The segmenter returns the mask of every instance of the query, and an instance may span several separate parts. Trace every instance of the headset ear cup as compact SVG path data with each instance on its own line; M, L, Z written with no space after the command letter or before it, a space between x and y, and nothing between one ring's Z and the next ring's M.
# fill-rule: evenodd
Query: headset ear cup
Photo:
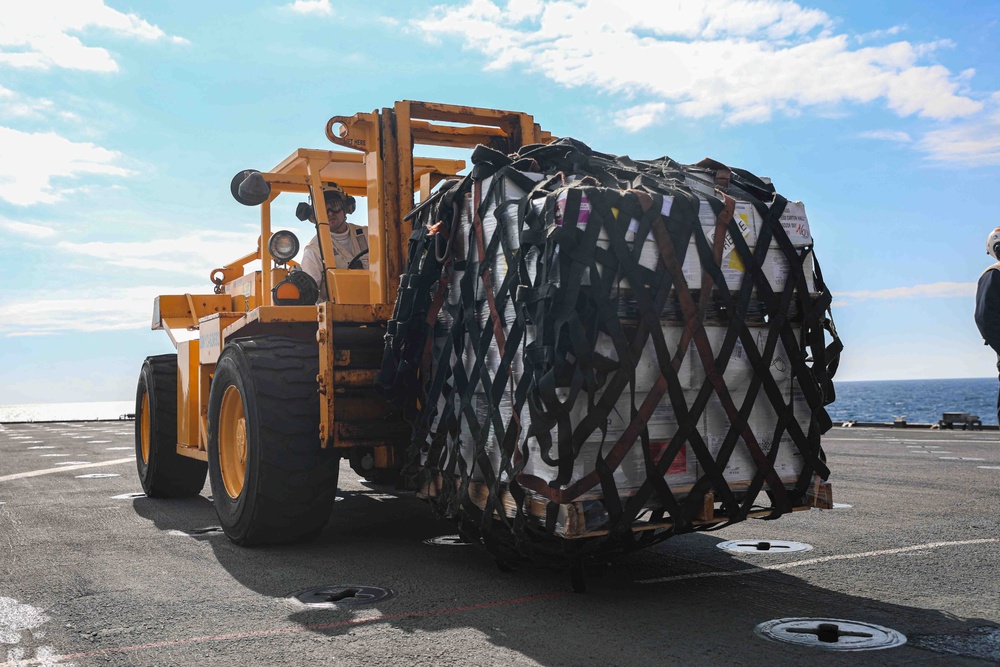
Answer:
M300 221L304 221L312 219L314 214L312 206L305 202L299 202L296 208L295 215Z
M993 250L992 255L993 253L994 258L1000 260L1000 242L994 244L992 248Z
M345 202L345 212L350 215L354 213L356 209L356 201L355 197L348 195Z

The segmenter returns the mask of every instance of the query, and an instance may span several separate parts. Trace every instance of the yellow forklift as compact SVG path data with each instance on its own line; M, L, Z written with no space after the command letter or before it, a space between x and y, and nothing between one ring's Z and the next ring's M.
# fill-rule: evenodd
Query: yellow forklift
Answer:
M479 143L509 154L525 145L549 142L553 138L524 113L402 100L382 110L330 118L325 130L329 140L347 151L299 149L268 171L241 170L231 182L232 195L242 204L260 207L260 236L255 250L211 272L211 293L157 296L151 328L166 331L178 353L148 357L142 365L136 396L136 449L138 473L147 497L197 496L207 474L222 527L233 542L244 545L288 542L312 538L323 529L335 500L340 459L348 457L354 470L369 479L388 478L400 470L411 431L398 412L375 393L372 382L381 366L386 322L391 318L412 229L405 216L443 180L453 178L465 168L465 161L415 156L416 145L473 149ZM271 204L280 194L306 195L320 203L330 188L367 201L368 268L336 268L326 207L300 208L301 215L315 220L324 270L326 301L315 303L316 291L293 260L301 246L292 231L272 231Z

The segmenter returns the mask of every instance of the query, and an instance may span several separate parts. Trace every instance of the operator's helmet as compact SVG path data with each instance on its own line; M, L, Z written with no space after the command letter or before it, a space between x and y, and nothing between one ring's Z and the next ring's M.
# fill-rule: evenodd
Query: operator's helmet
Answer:
M343 188L334 182L324 184L324 200L327 205L333 202L341 202L347 215L354 213L356 208L356 201L354 197L347 194Z
M986 241L986 247L987 253L1000 262L1000 226L991 232Z

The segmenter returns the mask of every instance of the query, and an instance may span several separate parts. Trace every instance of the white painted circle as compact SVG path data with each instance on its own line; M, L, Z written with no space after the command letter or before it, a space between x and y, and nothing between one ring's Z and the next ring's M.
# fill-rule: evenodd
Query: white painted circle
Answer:
M718 543L717 547L730 552L764 554L777 554L807 551L814 549L811 545L799 542L779 540L749 540L734 540ZM767 545L769 548L761 548L761 545Z
M887 649L904 645L907 640L903 634L885 627L867 623L840 619L806 618L788 618L769 621L759 624L753 629L756 635L767 640L832 651L855 651ZM820 641L818 635L812 632L821 624L835 624L841 631L851 634L838 636L837 641Z
M438 546L466 546L471 543L465 541L458 535L445 535L437 537L423 540L423 544Z

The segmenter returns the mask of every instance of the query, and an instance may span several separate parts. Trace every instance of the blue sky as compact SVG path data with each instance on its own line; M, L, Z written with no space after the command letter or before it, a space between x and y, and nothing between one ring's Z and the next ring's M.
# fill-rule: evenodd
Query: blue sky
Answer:
M0 13L0 359L0 404L131 399L142 358L173 349L164 333L149 330L152 300L159 293L210 292L209 271L253 249L258 225L255 212L232 201L228 181L241 168L269 169L298 147L332 148L323 135L326 119L415 99L526 111L555 136L573 136L600 150L646 159L666 155L690 164L706 156L771 177L782 195L805 202L824 274L835 295L834 318L846 344L840 378L848 380L991 376L996 357L982 344L972 318L975 281L988 262L983 241L1000 220L994 200L1000 168L1000 77L995 46L1000 40L997 3L815 2L720 0L705 4L659 0L458 0L448 4L306 0L220 2L88 0L36 1ZM292 201L274 219L307 239L311 231L292 217Z

